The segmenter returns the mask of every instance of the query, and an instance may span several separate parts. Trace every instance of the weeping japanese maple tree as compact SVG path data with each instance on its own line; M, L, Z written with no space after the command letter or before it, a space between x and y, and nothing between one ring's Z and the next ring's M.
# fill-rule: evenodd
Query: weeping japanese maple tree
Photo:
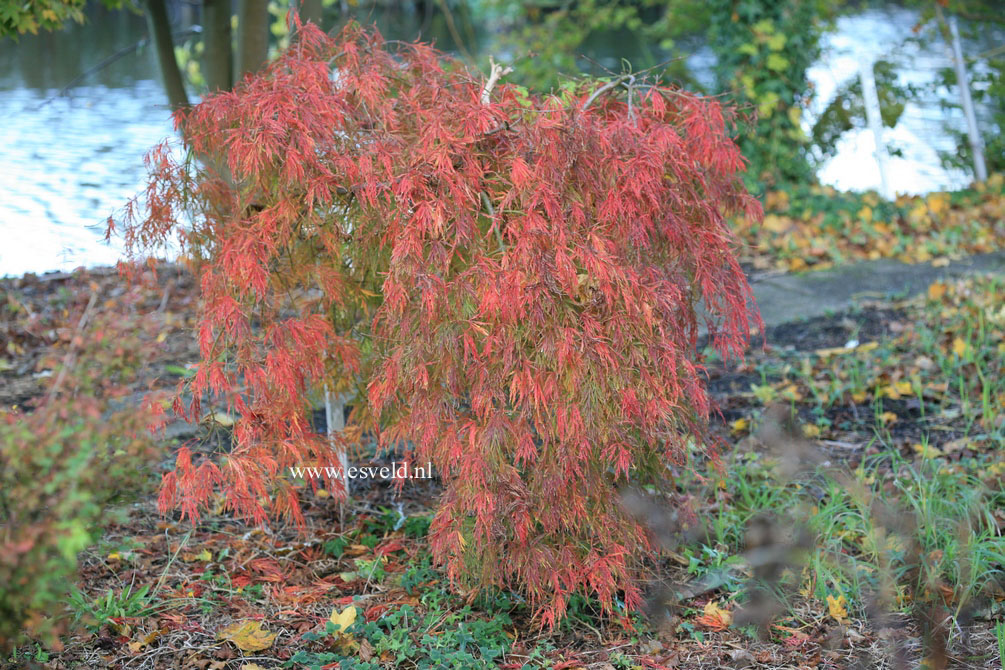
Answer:
M584 81L555 95L534 96L504 82L492 83L425 45L384 42L380 35L352 25L334 39L307 25L293 46L268 68L230 92L213 96L178 116L188 158L163 146L151 153L149 189L122 221L131 257L147 256L171 240L179 242L201 278L201 363L189 386L191 404L176 401L175 410L197 418L205 394L221 394L239 416L230 453L200 460L184 448L163 483L161 503L194 516L219 491L236 512L263 521L270 511L300 517L296 486L287 467L337 463L337 452L368 434L416 461L431 461L445 485L430 534L433 551L455 581L515 588L526 595L543 623L554 625L574 592L591 594L609 609L620 598L631 609L639 604L638 568L653 550L645 531L616 504L619 485L663 481L692 445L705 446L709 406L696 349L700 320L723 357L742 355L753 319L749 287L732 251L727 215L760 213L738 177L744 165L718 102L626 76L606 82ZM307 416L317 388L352 396L350 422L334 445L312 431Z

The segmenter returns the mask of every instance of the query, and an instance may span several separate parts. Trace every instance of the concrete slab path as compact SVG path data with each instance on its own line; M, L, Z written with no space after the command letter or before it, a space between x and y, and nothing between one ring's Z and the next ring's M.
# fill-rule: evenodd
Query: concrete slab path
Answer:
M932 282L963 277L968 275L992 273L1005 274L1005 252L996 252L966 258L939 265L930 263L910 264L884 259L798 275L780 275L751 279L751 285L766 327L850 309L858 300L897 297L909 297L924 292Z

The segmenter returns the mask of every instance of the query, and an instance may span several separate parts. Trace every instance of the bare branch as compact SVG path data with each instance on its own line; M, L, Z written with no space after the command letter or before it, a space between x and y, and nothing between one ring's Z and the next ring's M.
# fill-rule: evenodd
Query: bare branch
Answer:
M594 91L581 107L580 112L585 112L600 96L630 80L634 80L634 75L627 74L629 75L623 75L611 81Z
M512 67L507 66L503 67L496 63L490 55L490 73L489 78L482 91L481 98L481 103L486 105L490 103L491 99L491 92L500 79L513 71Z

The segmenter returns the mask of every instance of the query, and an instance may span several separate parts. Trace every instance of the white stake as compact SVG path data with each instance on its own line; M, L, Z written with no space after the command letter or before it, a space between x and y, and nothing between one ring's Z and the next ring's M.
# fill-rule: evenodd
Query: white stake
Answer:
M974 162L975 174L977 181L985 181L988 177L983 148L983 144L978 129L975 111L970 92L969 81L963 57L956 16L952 16L949 20L949 26L952 39L952 51L961 101L967 124L968 137Z
M329 445L335 443L335 434L344 430L344 396L340 395L333 400L329 387L326 383L324 388L325 400L325 409L327 433ZM339 456L342 478L347 500L349 495L349 481L346 475L348 468L348 460L346 450L342 449Z
M890 191L887 173L887 164L888 156L882 133L882 119L873 71L873 63L871 59L863 58L859 63L865 110L868 124L874 137L875 145L875 156L879 169L881 184L881 194L888 199L892 199L896 196Z

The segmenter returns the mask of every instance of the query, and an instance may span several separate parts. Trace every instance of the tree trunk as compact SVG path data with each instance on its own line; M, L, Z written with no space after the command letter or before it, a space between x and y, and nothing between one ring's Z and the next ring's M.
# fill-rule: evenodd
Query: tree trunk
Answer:
M174 48L165 0L147 0L147 19L148 27L155 49L166 92L172 110L177 110L190 105L175 55Z
M257 71L266 61L268 52L269 28L268 0L239 0L237 72L236 80L242 79L246 74Z
M204 0L202 14L205 77L210 91L222 91L229 90L233 82L233 62L231 20L231 0Z
M323 11L322 0L301 0L299 10L301 20L303 23L312 22L318 27L323 30Z

